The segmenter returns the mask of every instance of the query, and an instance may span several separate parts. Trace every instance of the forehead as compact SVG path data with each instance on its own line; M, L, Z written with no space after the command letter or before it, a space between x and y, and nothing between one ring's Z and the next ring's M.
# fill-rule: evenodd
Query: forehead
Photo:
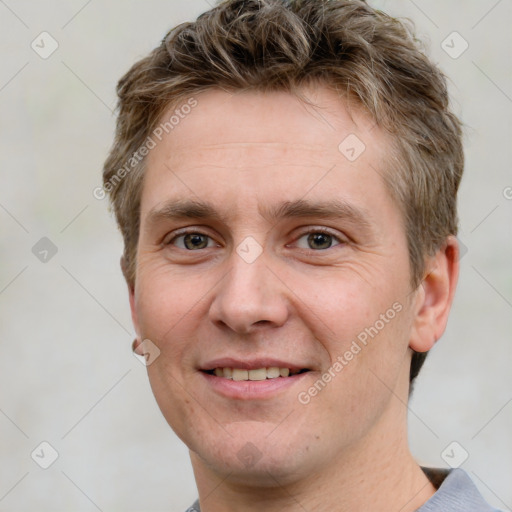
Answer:
M382 175L390 144L387 136L381 132L370 117L353 103L347 102L326 86L300 90L300 96L285 92L239 92L234 94L212 89L196 96L197 106L181 118L148 155L142 202L142 212L171 197L195 196L207 196L225 204L227 208L251 196L261 202L277 200L296 200L308 195L324 195L329 191L345 191L348 195L363 194L370 184L380 189L384 186ZM163 123L175 112L179 105L162 116Z
M326 86L309 86L301 89L295 94L284 91L263 92L255 91L240 91L232 93L214 89L201 93L193 98L197 103L196 107L179 118L172 113L181 108L179 104L162 116L161 125L173 117L174 125L167 138L167 142L175 141L171 158L181 159L184 154L197 157L197 150L224 151L229 147L234 153L237 149L246 150L248 145L255 146L254 152L262 156L257 144L264 144L267 153L274 147L282 152L284 145L289 146L289 151L300 148L315 157L315 153L329 154L337 158L340 152L339 144L350 134L357 135L371 153L382 148L384 135L376 126L371 116L352 100L348 100ZM157 151L150 154L150 159L156 155ZM191 101L183 100L183 105ZM193 155L187 153L193 149ZM354 157L347 152L347 157Z

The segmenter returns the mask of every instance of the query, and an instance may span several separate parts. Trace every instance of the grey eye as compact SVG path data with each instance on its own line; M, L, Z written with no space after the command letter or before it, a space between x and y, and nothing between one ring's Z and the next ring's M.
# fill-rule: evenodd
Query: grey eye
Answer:
M213 241L209 236L201 233L188 233L176 236L170 243L182 249L191 250L195 250L202 249L213 246Z
M314 231L305 234L299 238L297 242L297 246L304 249L317 250L322 250L329 249L334 246L339 244L340 240L336 236L320 231Z
M333 238L331 235L324 233L310 233L307 239L309 247L312 249L320 249L320 250L329 248L332 246Z

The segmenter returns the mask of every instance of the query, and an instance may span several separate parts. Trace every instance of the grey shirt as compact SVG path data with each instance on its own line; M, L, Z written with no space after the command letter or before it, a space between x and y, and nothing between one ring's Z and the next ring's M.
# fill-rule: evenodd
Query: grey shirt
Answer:
M415 512L500 512L487 504L465 471L459 469L455 469L448 471L422 468L437 489L436 493L420 508ZM200 512L199 501L197 501L185 511L188 512Z
M454 469L450 471L436 470L431 470L427 468L422 468L429 478L438 489L436 493L421 507L416 512L500 512L492 507L485 501L472 481L466 472L461 469ZM447 475L440 484L438 479L443 473Z

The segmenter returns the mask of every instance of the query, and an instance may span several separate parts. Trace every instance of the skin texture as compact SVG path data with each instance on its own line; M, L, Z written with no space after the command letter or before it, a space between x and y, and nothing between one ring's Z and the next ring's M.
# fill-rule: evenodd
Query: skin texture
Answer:
M411 350L428 351L444 330L457 279L458 268L457 243L451 236L428 264L426 277L417 290L410 289L410 267L403 219L382 179L390 141L363 112L345 103L331 90L323 86L302 90L313 106L286 92L273 93L208 91L197 96L198 106L149 154L141 204L141 227L135 288L129 290L133 319L139 341L148 339L160 349L160 355L147 369L155 398L170 426L189 447L203 511L260 510L335 510L414 511L436 491L408 452L406 420ZM226 357L243 361L270 357L310 370L292 383L262 398L242 392L235 398L220 394L200 370L210 361ZM338 201L345 205L339 216L310 215L275 217L271 212L285 201L317 202ZM337 372L331 366L348 351L358 336L394 307L400 310ZM218 215L197 218L169 216L168 204L191 199L210 203ZM365 143L365 151L352 163L337 147L351 133ZM330 369L335 376L306 405L297 399ZM248 247L247 237L254 239L262 253L250 264L236 250ZM184 245L183 229L204 235L200 249ZM308 235L321 229L331 234L312 247Z

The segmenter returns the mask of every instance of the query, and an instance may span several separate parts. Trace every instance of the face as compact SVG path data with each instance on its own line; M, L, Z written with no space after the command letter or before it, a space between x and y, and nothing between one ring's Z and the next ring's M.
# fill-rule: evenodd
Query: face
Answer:
M403 220L381 177L391 143L358 108L349 108L330 89L320 87L303 91L315 107L290 94L245 92L234 95L212 90L197 96L198 106L149 153L141 203L141 224L135 289L131 293L132 313L138 336L156 345L161 353L147 368L153 392L168 423L191 450L194 460L215 472L254 480L270 474L294 479L352 455L372 438L397 425L395 393L406 394L410 356L409 344L417 310L416 295L410 288L410 267Z

